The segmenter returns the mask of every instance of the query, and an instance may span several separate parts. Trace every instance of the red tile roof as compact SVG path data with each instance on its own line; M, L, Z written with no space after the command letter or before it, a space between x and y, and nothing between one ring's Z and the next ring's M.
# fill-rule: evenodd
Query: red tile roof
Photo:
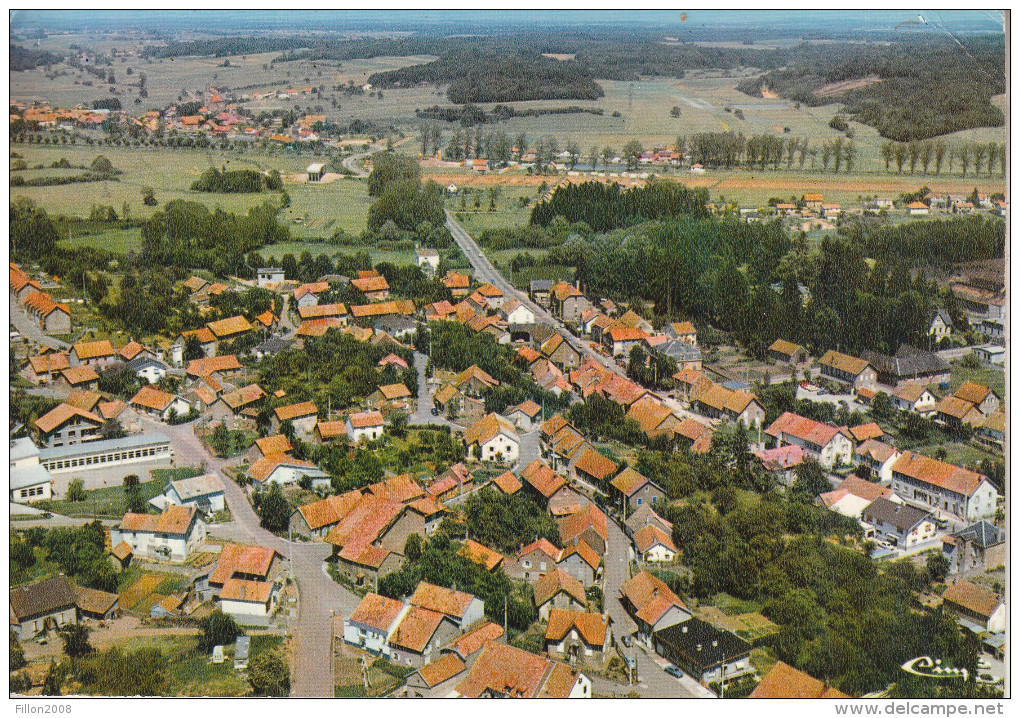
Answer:
M909 451L905 451L892 467L893 472L902 474L922 482L952 491L963 496L971 496L986 478L984 475Z
M459 620L464 618L466 612L475 597L471 594L427 583L421 582L410 599L410 604L446 615Z

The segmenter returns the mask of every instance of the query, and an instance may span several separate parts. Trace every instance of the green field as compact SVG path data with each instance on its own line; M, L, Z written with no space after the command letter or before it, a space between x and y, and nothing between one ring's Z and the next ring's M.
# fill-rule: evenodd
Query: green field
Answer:
M984 366L976 368L967 368L958 361L951 364L950 391L955 391L962 383L969 381L984 385L995 391L999 397L1005 397L1005 373L1003 368Z
M1000 456L972 445L955 442L942 443L917 447L912 449L917 453L934 458L937 451L942 449L945 453L944 461L959 466L971 466L985 459L990 459L994 461L1001 460Z
M122 518L126 511L126 492L124 486L120 485L86 491L86 500L79 502L73 502L65 499L40 502L39 506L49 511L71 517L87 517ZM146 501L161 493L166 486L165 482L155 479L138 484L139 488Z

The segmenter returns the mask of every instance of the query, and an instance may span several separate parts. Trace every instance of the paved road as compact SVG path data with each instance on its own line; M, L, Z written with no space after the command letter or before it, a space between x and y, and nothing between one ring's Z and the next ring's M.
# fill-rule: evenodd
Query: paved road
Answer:
M71 345L45 334L42 330L25 312L17 302L11 301L9 310L10 321L23 336L36 343L52 347L59 350L68 349Z
M436 424L445 426L458 431L461 427L448 421L443 415L432 415L431 411L434 405L433 393L430 389L426 372L428 361L428 356L415 350L414 355L414 364L417 371L418 385L418 391L416 411L409 419L409 425L421 425Z
M279 551L289 563L299 592L300 602L297 622L289 627L295 637L295 649L292 660L292 695L304 697L332 697L334 693L330 664L331 610L339 615L349 615L361 599L332 580L325 572L323 561L331 553L328 544L289 542L261 528L258 518L240 487L221 471L230 462L210 455L195 435L190 425L167 426L148 419L141 419L142 423L170 435L177 465L204 465L206 470L217 473L225 486L225 496L233 518L232 533L247 540Z
M541 434L539 426L535 425L533 429L527 432L519 433L520 439L518 462L513 470L518 473L537 459L541 458L541 451L540 438Z
M344 159L342 163L344 167L354 173L357 178L367 178L370 173L363 168L362 164L363 160L378 151L384 148L382 145L373 145L368 151L354 154Z

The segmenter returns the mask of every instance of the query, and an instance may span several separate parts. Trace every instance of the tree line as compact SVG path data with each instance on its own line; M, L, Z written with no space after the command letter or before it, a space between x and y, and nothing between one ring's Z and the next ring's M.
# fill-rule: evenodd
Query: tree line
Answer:
M690 188L680 183L665 181L650 181L644 186L623 190L618 183L606 184L598 182L570 183L558 187L549 198L537 204L533 210L530 219L531 225L548 226L557 216L561 216L571 223L584 221L593 231L602 232L643 221L682 216L707 217L708 190L704 188Z
M935 175L941 175L943 166L947 166L947 173L953 175L955 161L961 177L966 177L969 170L973 169L973 176L980 177L983 167L988 177L992 176L997 165L1000 177L1005 177L1007 165L1007 151L1006 144L993 141L986 143L969 142L951 143L941 139L936 140L926 139L906 142L887 141L882 143L880 152L885 164L885 172L891 172L890 165L895 164L897 174L902 174L905 165L913 175L918 167L925 174L929 174L930 167Z
M684 137L677 137L673 148L682 156L690 155L692 164L701 164L707 167L724 167L728 169L735 167L757 168L763 170L770 167L775 170L781 167L803 169L809 159L811 169L816 168L816 161L821 161L823 171L828 171L831 163L833 173L839 173L841 168L848 173L852 171L859 151L853 140L838 136L832 140L823 141L818 147L812 147L808 138L784 137L767 134L761 134L745 137L743 132L706 132Z

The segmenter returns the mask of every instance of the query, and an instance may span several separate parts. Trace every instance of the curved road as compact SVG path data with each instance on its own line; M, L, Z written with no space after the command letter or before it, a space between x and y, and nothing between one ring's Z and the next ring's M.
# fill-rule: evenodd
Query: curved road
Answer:
M354 173L354 176L360 178L366 178L371 174L362 167L362 161L366 158L383 148L382 145L372 145L368 151L354 154L344 159L342 163L344 167Z
M259 519L240 487L223 473L222 468L230 462L210 455L194 433L192 424L170 426L142 418L148 429L170 435L176 465L204 465L207 471L217 473L224 485L226 498L232 517L238 528L251 542L275 549L292 565L293 577L299 592L299 609L297 622L288 627L295 638L295 646L291 657L292 695L304 697L334 697L330 655L330 645L332 629L332 611L339 615L350 615L361 599L335 582L326 574L323 561L330 555L329 545L322 543L289 542L262 528Z

